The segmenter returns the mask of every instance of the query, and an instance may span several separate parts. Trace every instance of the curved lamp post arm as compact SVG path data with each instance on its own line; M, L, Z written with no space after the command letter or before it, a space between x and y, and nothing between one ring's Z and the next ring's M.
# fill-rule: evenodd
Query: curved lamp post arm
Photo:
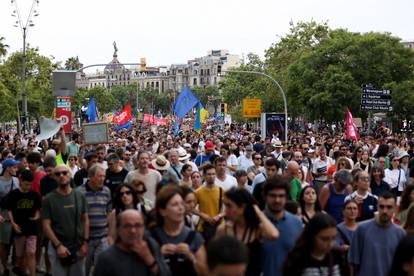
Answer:
M231 70L222 70L221 72L237 73L248 74L260 75L266 77L272 81L274 83L281 93L283 98L284 106L284 110L286 123L285 140L286 142L287 140L287 133L288 131L287 126L288 116L287 105L287 101L285 93L282 87L281 86L274 78L267 74L262 72L257 71L237 70L229 69Z

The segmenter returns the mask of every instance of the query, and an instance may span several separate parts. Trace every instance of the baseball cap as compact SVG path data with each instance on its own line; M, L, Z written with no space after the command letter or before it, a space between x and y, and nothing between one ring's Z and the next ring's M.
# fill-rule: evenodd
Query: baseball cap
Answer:
M17 166L20 162L17 161L13 159L7 159L2 162L2 166L3 170L4 170L9 167L13 166Z
M208 140L205 144L205 149L208 150L214 150L215 147L213 142L209 140L209 142Z

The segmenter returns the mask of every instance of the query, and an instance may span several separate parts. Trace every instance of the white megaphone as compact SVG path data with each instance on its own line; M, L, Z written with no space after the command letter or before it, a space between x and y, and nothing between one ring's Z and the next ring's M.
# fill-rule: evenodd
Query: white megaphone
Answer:
M36 141L39 142L50 138L54 136L58 132L61 127L61 122L58 120L54 119L50 119L43 117L39 118L39 122L40 134L36 136Z

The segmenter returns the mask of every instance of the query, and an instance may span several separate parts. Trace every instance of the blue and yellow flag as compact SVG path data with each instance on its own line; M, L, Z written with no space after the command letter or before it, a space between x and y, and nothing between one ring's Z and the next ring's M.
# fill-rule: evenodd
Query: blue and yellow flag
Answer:
M205 122L208 115L208 113L206 109L205 109L201 103L202 102L198 102L197 114L196 119L194 122L194 130L197 131L201 131L201 125Z

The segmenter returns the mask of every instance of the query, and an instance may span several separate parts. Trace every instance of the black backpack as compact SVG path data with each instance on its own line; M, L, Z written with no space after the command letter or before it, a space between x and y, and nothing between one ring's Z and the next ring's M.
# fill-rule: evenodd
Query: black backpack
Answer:
M164 260L168 265L171 271L173 276L184 275L197 275L194 269L192 260L188 260L183 254L176 254L172 255L164 255ZM186 239L185 239L184 243L186 243L190 246L193 241L195 237L196 231L191 230L188 234ZM154 239L159 243L160 247L165 243L158 234L157 231L152 231L151 234Z

